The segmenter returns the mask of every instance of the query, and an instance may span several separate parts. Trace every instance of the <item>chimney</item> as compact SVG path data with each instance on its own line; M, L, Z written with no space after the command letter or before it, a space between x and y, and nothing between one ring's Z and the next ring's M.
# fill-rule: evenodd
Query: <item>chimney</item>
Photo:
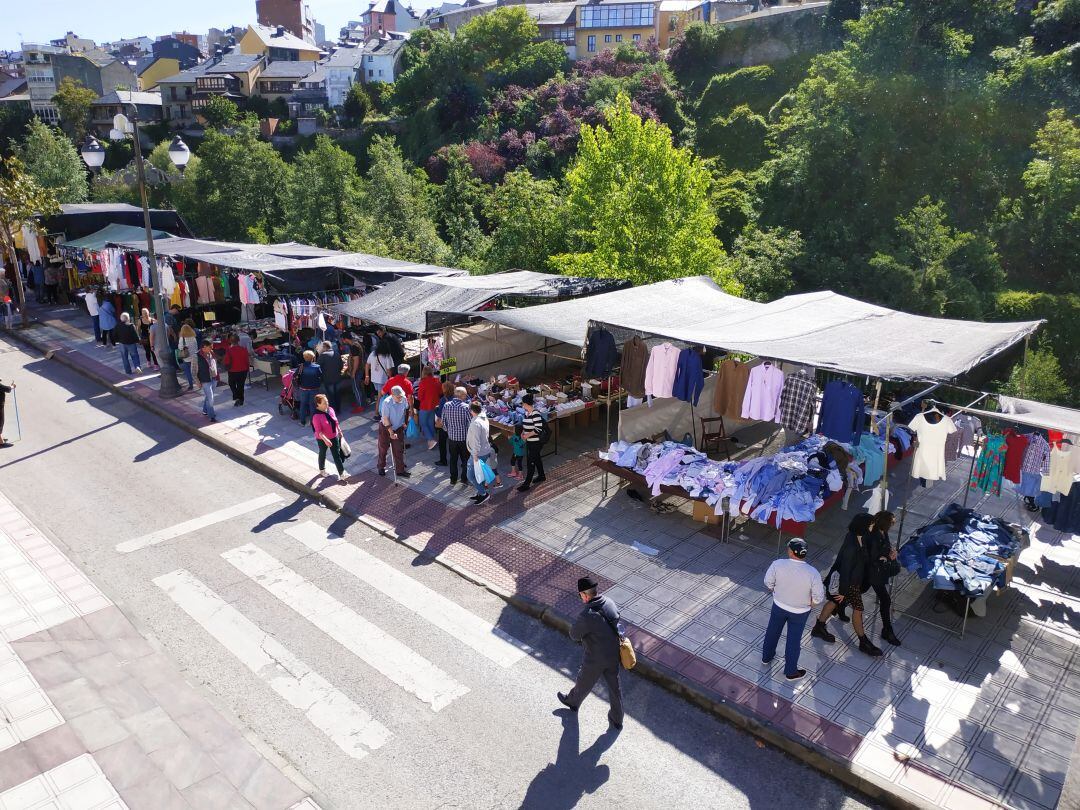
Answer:
M282 25L276 25L276 33L271 36L282 37L285 35L285 27Z

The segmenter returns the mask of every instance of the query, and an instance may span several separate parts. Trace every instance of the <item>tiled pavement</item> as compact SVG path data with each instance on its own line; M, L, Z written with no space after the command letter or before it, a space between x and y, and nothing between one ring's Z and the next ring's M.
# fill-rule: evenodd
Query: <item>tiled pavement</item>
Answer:
M719 544L714 528L693 522L683 509L661 515L626 497L613 480L607 498L589 456L603 441L602 424L580 434L565 431L549 482L526 495L501 493L480 509L467 507L468 489L452 490L426 449L408 453L414 476L405 487L374 476L372 424L361 414L342 421L355 451L349 468L361 472L345 484L316 479L309 431L276 414L277 386L250 388L244 408L220 407L218 425L206 425L194 396L162 404L147 383L128 381L114 352L94 347L76 325L54 322L29 333L36 343L61 350L69 363L145 397L213 439L268 464L301 485L316 487L334 504L381 527L410 545L506 592L525 596L566 616L575 610L574 580L585 571L593 572L623 609L640 654L714 699L737 705L760 721L834 758L855 763L851 770L911 802L954 808L997 806L1049 808L1057 807L1080 723L1080 600L1068 594L1080 592L1080 540L1031 524L1032 544L1021 556L1013 589L989 599L987 617L969 620L964 639L945 629L958 629L960 617L945 611L923 584L903 573L894 583L898 631L905 643L876 661L857 652L849 626L833 629L841 640L833 646L806 639L800 664L812 674L794 686L783 678L779 662L763 668L758 655L770 604L760 578L777 551L777 532L755 524L735 528L730 543ZM952 466L948 482L908 493L906 475L894 475L893 507L907 502L906 535L959 493L970 462L962 458ZM837 508L823 514L807 533L813 563L824 570L831 562L850 514ZM1012 495L983 499L981 509L1027 525L1031 518ZM868 600L868 626L877 628L873 597ZM864 499L855 495L852 510Z
M317 810L317 806L278 766L259 753L201 693L187 684L168 656L155 649L108 600L7 499L0 495L0 768L0 810L118 810L122 808L223 808L281 810Z

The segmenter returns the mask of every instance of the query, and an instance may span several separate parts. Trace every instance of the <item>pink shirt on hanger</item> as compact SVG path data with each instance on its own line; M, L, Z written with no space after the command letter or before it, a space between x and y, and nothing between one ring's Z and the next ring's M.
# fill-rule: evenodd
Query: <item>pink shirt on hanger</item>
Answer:
M669 343L665 342L655 347L651 351L645 377L645 393L650 396L666 398L672 397L673 384L678 365L680 350Z
M741 415L743 419L749 419L769 421L779 421L779 403L784 384L785 374L775 365L767 361L752 368L744 396Z

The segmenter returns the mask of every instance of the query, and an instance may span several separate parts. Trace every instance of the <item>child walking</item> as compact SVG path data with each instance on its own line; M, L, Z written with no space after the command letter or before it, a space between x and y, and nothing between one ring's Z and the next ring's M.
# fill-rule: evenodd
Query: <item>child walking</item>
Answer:
M524 458L526 451L526 442L522 436L523 428L520 424L516 426L514 435L509 439L511 447L512 456L509 475L511 478L522 479Z

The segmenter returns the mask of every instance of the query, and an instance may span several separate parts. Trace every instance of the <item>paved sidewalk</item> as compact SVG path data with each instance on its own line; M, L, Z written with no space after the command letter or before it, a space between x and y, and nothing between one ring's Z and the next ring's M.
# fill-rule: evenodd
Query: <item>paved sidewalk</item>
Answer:
M148 642L112 603L4 497L0 495L0 734L0 809L17 810L64 807L73 810L118 810L122 808L273 810L317 810L318 806L281 768L262 754L199 691L188 685L169 657Z
M444 470L434 467L435 454L415 448L407 455L413 478L399 485L373 474L374 435L370 417L352 415L342 421L354 450L348 483L317 478L311 432L276 412L277 386L250 388L244 408L222 405L218 424L207 424L193 395L166 403L156 397L154 376L135 382L122 373L117 352L96 347L79 324L55 319L21 335L63 362L120 389L244 461L295 487L314 492L328 503L504 594L518 605L559 625L576 612L575 579L586 572L593 573L623 607L646 673L766 738L870 792L910 806L1054 808L1060 802L1080 722L1080 599L1080 540L1031 523L1032 545L1022 554L1013 588L990 599L987 618L970 620L963 640L953 633L960 618L941 610L923 584L904 574L895 581L896 627L905 644L874 660L857 652L849 626L840 628L835 646L805 639L801 664L812 674L794 686L783 678L780 666L762 667L759 650L770 604L760 578L777 551L776 531L753 523L734 531L731 543L719 545L713 528L695 522L683 511L657 515L613 486L605 499L593 460L603 433L564 434L545 483L525 495L503 490L482 507L469 506L470 489L451 490ZM904 467L894 477L894 507L908 499L905 533L915 529L961 492L969 459L953 464L948 482L910 493ZM830 565L851 514L837 508L823 514L808 532L812 562L822 570ZM978 508L1028 526L1032 517L1009 495L982 499ZM870 598L867 617L876 638L876 607ZM855 494L852 511L866 498Z

